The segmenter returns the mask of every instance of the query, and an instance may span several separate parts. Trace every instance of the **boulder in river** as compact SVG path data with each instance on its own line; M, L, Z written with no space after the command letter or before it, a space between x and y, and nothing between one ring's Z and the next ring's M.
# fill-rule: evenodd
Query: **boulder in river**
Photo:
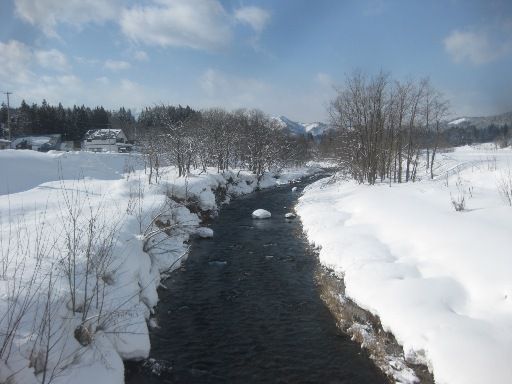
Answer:
M257 209L252 213L252 217L256 219L267 219L271 217L271 213L269 211L262 209Z
M196 229L196 234L201 238L213 238L213 235L214 233L212 229L205 227L200 227Z
M297 187L296 186L292 188L292 192L296 192L297 191Z
M296 216L295 214L290 212L291 213L287 213L285 214L285 218L289 219L293 219L297 217Z

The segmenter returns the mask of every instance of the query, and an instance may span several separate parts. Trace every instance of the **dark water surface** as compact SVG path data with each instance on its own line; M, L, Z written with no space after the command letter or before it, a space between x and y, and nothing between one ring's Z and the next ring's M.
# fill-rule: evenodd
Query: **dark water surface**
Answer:
M160 292L157 319L160 328L154 329L151 335L151 357L161 364L127 363L126 383L384 383L388 382L356 344L338 330L334 319L320 298L315 280L318 260L303 235L300 220L285 220L284 215L292 210L302 188L312 179L295 184L300 192L291 193L291 185L255 193L235 200L223 207L219 215L212 223L214 240L195 240L183 268L175 272L165 283L169 290ZM273 217L267 220L253 220L250 213L259 208L268 209ZM158 367L162 368L159 375L153 373Z

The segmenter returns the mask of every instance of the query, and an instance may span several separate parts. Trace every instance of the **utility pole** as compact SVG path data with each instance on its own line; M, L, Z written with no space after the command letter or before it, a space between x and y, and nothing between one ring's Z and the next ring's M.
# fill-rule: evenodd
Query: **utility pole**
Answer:
M9 134L8 136L8 140L11 141L11 137L10 118L10 109L9 96L13 93L11 92L5 91L7 92L3 92L7 97L7 125Z

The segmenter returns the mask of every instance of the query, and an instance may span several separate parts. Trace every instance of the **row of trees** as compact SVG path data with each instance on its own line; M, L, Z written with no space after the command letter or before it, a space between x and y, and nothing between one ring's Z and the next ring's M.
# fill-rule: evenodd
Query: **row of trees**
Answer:
M98 128L121 128L130 139L135 141L146 155L146 162L150 171L150 179L158 178L158 171L161 165L176 165L180 175L188 174L192 168L216 167L220 171L235 167L246 167L260 176L265 169L291 162L298 163L310 159L315 145L311 137L292 137L268 116L257 110L241 110L230 112L217 108L197 111L189 107L162 105L144 108L136 120L129 109L121 108L117 111L108 111L102 107L90 108L85 106L69 108L64 108L60 103L56 106L49 105L45 100L41 105L34 104L28 105L24 100L20 107L11 111L11 125L13 137L28 135L49 134L63 134L63 140L81 141L87 130ZM7 109L4 104L0 112L0 122L7 122Z
M245 168L260 176L265 170L291 163L298 164L311 158L311 142L306 139L291 136L278 125L276 121L258 110L247 110L243 109L231 112L218 108L204 110L200 112L191 110L176 114L176 107L162 105L146 109L141 115L139 119L141 149L144 154L149 171L150 180L157 180L159 169L162 165L176 165L180 176L186 175L193 169L200 169L205 171L207 167L216 167L219 172L233 168Z
M478 128L471 124L460 124L453 127L449 127L443 131L443 135L448 143L453 146L458 146L476 143L492 142L493 141L500 145L507 146L512 136L512 131L507 124L500 126L493 124L483 128Z
M358 71L347 77L345 84L338 89L338 93L330 108L332 123L336 128L334 144L336 153L341 165L357 181L373 184L379 180L387 180L400 183L416 180L421 155L426 154L425 168L433 178L432 168L441 137L441 124L448 114L448 103L441 93L434 88L428 79L400 81L392 79L390 75L382 72L375 76L370 77Z
M130 110L123 107L116 111L109 111L100 106L93 108L82 106L74 106L71 108L64 108L60 102L57 106L51 105L44 100L41 105L35 104L29 105L23 100L19 108L15 108L10 111L10 124L13 137L30 135L53 134L62 134L63 140L76 141L82 140L84 135L87 130L97 128L121 128L129 135L133 136L136 121ZM7 106L2 103L0 111L0 123L7 125Z

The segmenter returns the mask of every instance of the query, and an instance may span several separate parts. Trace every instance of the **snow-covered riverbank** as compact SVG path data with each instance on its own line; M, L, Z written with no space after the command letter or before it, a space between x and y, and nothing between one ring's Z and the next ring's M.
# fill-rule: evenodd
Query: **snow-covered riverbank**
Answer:
M347 295L360 306L379 316L384 328L392 332L403 347L408 361L426 363L434 374L436 383L463 384L502 383L512 382L512 366L509 358L512 354L512 260L510 248L512 229L512 209L498 190L505 179L512 183L512 149L495 150L486 145L478 147L463 147L441 155L437 170L438 177L433 181L427 179L416 183L368 186L340 180L328 183L325 179L307 187L296 209L301 218L310 241L320 247L320 261L344 278ZM460 204L463 199L465 207L461 212L454 209L454 202Z
M187 249L186 240L197 233L202 214L215 212L220 202L228 202L230 196L236 196L289 181L315 171L314 167L287 170L278 175L266 174L258 181L254 175L245 171L195 173L187 178L178 178L175 168L163 168L159 184L148 185L141 159L134 155L79 153L45 153L7 150L0 152L0 383L11 377L12 383L38 383L51 381L55 383L124 383L123 359L146 358L150 348L148 330L152 311L158 300L157 292L162 276L178 266Z

